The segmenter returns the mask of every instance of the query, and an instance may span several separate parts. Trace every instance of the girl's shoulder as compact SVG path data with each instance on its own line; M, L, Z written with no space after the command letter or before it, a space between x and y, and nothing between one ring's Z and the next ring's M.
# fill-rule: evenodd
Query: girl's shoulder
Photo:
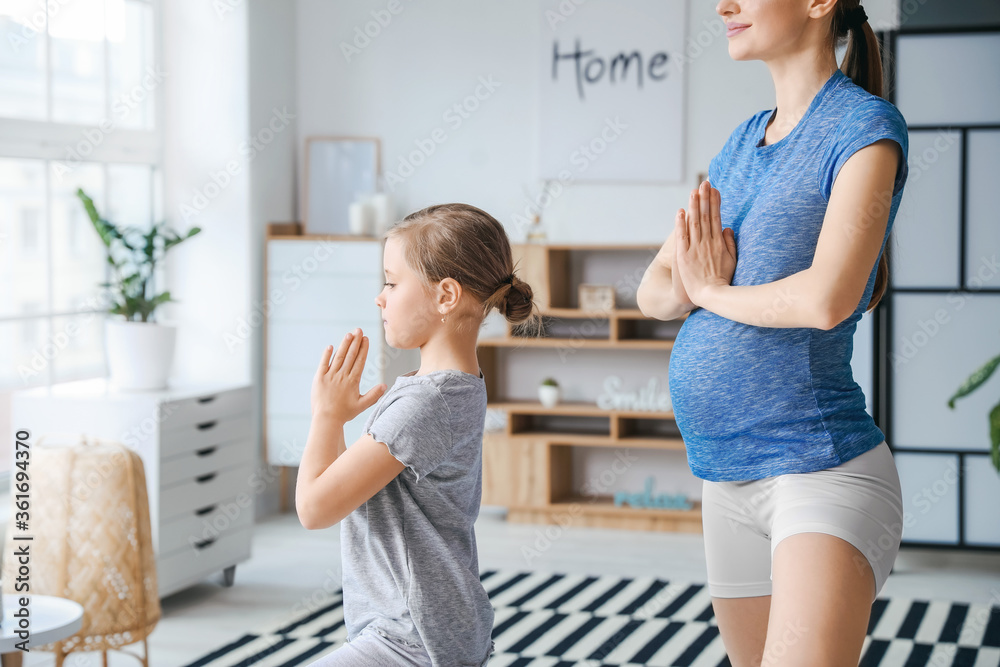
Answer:
M414 371L398 377L396 383L386 392L413 393L426 395L435 394L441 397L454 414L467 413L485 402L485 380L481 373L479 377L456 369L446 369L431 372L423 375L416 375Z

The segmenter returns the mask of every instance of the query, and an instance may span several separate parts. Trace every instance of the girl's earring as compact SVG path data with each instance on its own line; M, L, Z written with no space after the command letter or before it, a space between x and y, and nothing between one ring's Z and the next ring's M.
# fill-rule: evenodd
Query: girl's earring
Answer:
M442 322L445 322L446 320L445 316L444 318L443 316L441 319Z

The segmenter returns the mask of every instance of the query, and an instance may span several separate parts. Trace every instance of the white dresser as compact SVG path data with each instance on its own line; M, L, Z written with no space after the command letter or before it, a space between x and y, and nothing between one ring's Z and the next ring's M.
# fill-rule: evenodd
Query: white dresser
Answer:
M247 385L196 385L170 388L160 391L115 391L104 378L67 383L15 393L12 398L12 423L31 431L33 443L49 433L51 441L65 442L76 433L121 442L141 455L145 471L160 598L196 583L213 573L223 571L225 585L233 584L236 564L250 558L255 492L260 491L255 470L258 452L251 439L251 387Z
M388 360L380 309L374 302L385 280L382 271L382 244L380 239L364 237L282 236L267 238L265 294L268 304L265 332L265 433L268 464L280 466L298 466L305 446L311 418L310 391L323 349L328 345L338 346L346 333L360 326L369 340L369 352L359 391L363 394L385 380ZM346 425L344 430L346 443L350 447L361 435L371 407Z

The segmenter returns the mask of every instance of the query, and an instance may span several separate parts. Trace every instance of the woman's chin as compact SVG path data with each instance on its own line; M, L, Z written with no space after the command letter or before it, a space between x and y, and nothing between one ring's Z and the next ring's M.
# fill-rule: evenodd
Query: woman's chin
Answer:
M730 42L728 50L731 59L735 61L745 61L757 59L745 48L741 45Z

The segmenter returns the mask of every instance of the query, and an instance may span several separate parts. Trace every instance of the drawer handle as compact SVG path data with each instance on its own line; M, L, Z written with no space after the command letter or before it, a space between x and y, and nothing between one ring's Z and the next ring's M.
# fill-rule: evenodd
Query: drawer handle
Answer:
M206 422L200 423L196 425L197 429L202 430L206 430L211 428L215 426L218 420L212 420Z
M211 473L196 477L195 479L198 483L202 483L207 482L215 478L217 473L213 472Z
M216 396L214 395L210 395L212 396L199 397L197 400L198 403L201 404L209 403L215 400Z
M194 511L195 515L202 516L211 512L218 506L214 504Z
M196 450L196 454L200 457L206 456L212 454L217 448L217 446L208 447L198 450Z
M216 541L216 538L211 538L198 542L194 544L195 548L200 549L206 548Z

